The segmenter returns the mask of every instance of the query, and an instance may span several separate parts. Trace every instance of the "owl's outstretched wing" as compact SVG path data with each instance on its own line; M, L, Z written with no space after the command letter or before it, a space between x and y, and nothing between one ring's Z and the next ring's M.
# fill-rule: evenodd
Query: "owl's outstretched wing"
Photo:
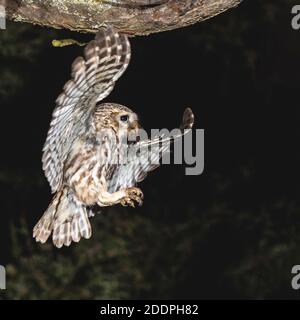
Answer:
M117 33L112 27L102 27L97 34L95 38L84 48L84 56L76 58L72 65L71 79L65 85L61 94L56 101L56 105L44 147L42 160L45 173L54 194L61 186L63 177L63 167L71 146L77 136L85 132L87 123L95 107L97 102L105 98L112 90L116 82L126 69L129 63L130 57L130 45L126 35Z
M131 152L129 153L127 161L119 166L113 173L108 183L109 192L115 192L121 189L132 187L146 178L148 172L152 171L160 165L159 161L164 155L170 151L170 144L175 140L181 137L188 132L189 132L193 125L194 121L194 116L191 109L187 108L184 113L180 130L172 136L162 135L158 136L151 140L144 140L135 144L132 148Z

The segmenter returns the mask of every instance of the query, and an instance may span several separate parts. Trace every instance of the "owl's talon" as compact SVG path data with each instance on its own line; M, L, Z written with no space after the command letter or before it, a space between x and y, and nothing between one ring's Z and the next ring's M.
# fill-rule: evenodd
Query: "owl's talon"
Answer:
M134 187L126 189L126 197L120 201L123 206L125 206L129 205L130 206L135 207L135 201L140 207L143 203L143 195L142 191L139 188Z
M137 202L138 205L141 206L142 206L143 202L142 198L143 200L143 197L141 196L133 196L132 199Z
M128 206L135 207L134 201L129 198L130 197L124 197L126 198L122 199L120 203L121 203L121 205L126 207Z

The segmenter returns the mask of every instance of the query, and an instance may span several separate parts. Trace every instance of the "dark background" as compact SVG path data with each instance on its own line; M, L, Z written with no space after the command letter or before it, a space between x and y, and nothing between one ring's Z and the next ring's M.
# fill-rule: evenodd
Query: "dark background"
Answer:
M230 10L208 21L180 30L131 39L132 57L130 66L106 101L117 102L130 107L138 113L145 128L173 128L177 126L185 107L190 106L195 114L195 128L205 128L205 170L201 176L186 176L184 165L163 166L151 174L141 185L145 195L144 206L135 210L118 206L104 209L101 214L92 219L93 235L91 239L61 250L54 249L50 241L44 245L36 244L31 236L32 228L47 207L51 197L50 190L41 168L41 152L46 136L55 100L65 82L69 79L71 61L83 51L77 46L55 48L50 45L53 39L67 38L88 41L92 36L10 22L5 31L0 31L0 104L1 108L0 207L0 263L7 267L7 290L1 292L1 298L10 299L197 298L248 299L299 298L299 293L291 288L291 267L300 263L299 147L300 32L291 28L291 10L296 1L280 0L246 0L236 9Z

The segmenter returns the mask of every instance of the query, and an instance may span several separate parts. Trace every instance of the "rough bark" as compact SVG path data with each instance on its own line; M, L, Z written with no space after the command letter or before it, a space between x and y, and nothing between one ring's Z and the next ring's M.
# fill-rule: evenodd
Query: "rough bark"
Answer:
M138 35L142 35L179 28L199 22L220 14L230 8L237 6L243 0L6 0L5 4L7 16L11 20L31 23L56 28L64 28L76 31L87 32L96 32L102 24L108 23L114 26L121 31L129 34Z

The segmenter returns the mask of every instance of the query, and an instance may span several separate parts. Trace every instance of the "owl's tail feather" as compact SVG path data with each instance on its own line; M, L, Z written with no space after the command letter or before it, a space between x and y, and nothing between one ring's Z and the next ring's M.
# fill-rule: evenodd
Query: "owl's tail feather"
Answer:
M52 232L52 239L55 246L60 248L64 245L69 246L72 241L77 242L82 238L89 239L92 233L86 207L74 199L74 197L69 190L65 188L57 193L54 197L48 208L33 230L33 236L37 242L45 243L51 234Z

